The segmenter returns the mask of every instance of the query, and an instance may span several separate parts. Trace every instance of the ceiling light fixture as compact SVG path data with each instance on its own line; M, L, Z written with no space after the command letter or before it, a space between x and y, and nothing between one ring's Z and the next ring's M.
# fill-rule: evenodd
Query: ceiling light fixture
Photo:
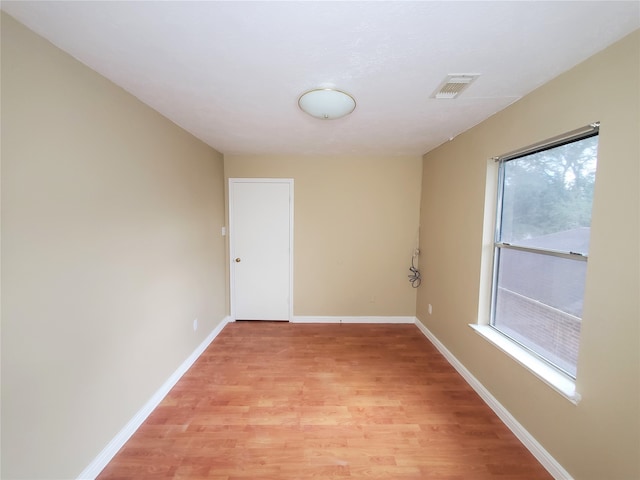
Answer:
M305 112L313 117L325 120L337 119L352 113L356 106L355 99L350 95L342 91L331 88L320 88L311 90L304 93L299 97L298 102L299 107Z

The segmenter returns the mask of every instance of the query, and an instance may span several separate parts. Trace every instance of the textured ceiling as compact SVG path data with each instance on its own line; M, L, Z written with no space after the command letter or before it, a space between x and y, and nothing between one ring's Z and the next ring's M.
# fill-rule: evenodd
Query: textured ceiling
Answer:
M2 1L2 9L44 37L224 154L329 154L420 155L472 127L583 60L640 27L640 2L590 1L551 2L537 1L487 2L477 1L371 2L189 2L185 1L115 2L74 1L62 2ZM298 96L309 88L334 86L355 96L358 108L346 118L324 121L309 117L297 107ZM476 73L482 76L454 101L429 98L447 74Z

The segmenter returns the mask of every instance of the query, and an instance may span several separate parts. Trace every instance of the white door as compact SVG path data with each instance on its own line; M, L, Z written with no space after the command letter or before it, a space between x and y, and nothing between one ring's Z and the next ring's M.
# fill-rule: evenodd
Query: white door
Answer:
M290 320L292 312L293 179L229 179L229 213L231 297L232 316L238 320Z

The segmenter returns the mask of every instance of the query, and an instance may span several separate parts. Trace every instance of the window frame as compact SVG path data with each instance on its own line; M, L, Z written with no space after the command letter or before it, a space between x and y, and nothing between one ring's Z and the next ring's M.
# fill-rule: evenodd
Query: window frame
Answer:
M504 165L509 161L599 135L600 122L596 122L586 126L491 159L498 164L493 200L487 199L493 210L493 231L491 247L487 254L490 258L490 274L488 270L488 296L487 314L485 322L469 325L480 335L540 378L576 405L581 397L575 390L576 377L565 371L537 352L522 344L494 326L495 319L500 253L502 249L518 250L535 254L553 256L576 261L588 262L588 252L583 253L524 246L500 241L504 190Z

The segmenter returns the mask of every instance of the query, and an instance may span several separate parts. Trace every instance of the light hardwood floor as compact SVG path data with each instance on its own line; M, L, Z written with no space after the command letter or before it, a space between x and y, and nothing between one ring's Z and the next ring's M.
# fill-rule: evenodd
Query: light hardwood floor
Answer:
M293 480L339 478L410 480L515 480L552 478L414 325L302 324L259 322L235 322L226 327L98 477L102 480L155 478L231 480Z

